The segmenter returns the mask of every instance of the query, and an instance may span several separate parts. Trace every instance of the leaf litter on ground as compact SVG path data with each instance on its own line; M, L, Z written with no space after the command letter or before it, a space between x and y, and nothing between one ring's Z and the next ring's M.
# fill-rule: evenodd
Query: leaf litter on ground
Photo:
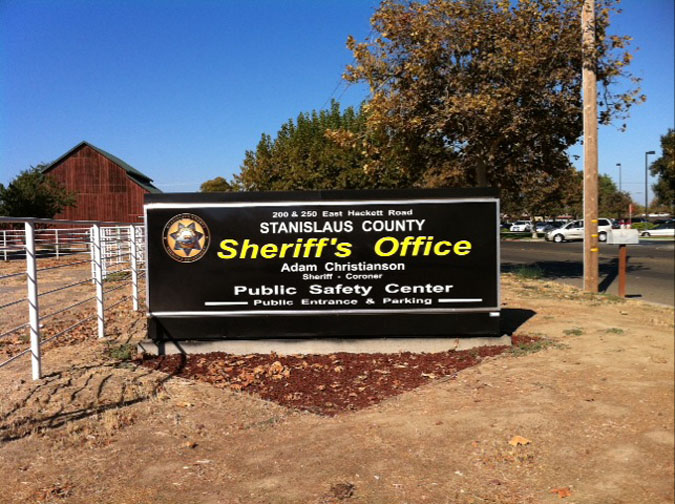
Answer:
M297 355L283 356L272 354L233 355L220 352L194 355L144 356L139 360L143 366L177 376L208 383L218 387L247 392L292 408L322 415L332 416L342 412L362 409L440 378L455 376L457 372L479 363L485 358L499 355L512 349L507 346L487 346L468 350L418 354L407 352L391 354L368 354L338 353L327 355ZM531 344L538 338L527 335L513 335L513 345L519 346Z

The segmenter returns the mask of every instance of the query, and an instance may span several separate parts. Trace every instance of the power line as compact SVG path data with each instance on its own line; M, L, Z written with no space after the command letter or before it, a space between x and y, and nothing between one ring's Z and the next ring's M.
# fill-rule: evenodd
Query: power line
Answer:
M333 97L340 86L343 82L342 76L341 76L338 81L335 87L330 95L323 104L320 108L320 110L325 108L326 106Z
M345 93L351 84L352 83L346 82L341 74L333 90L329 96L320 108L320 110L325 108L328 103L332 100L340 86L345 83L345 88L343 90L336 100L339 101ZM368 33L365 38L367 41L373 33L376 28L372 27ZM353 57L349 65L353 65L356 61L356 57Z

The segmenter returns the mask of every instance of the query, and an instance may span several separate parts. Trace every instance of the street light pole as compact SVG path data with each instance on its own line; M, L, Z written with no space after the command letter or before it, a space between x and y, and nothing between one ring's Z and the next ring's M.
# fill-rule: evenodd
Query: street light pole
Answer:
M645 221L649 220L648 219L648 155L655 155L655 150L645 152Z
M619 190L621 193L622 187L622 167L621 163L616 163L616 165L619 169Z

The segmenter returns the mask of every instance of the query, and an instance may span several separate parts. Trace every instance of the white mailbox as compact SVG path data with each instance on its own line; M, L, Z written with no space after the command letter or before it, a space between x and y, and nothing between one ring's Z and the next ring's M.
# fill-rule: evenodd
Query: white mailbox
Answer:
M634 229L613 229L608 232L607 237L607 243L610 244L618 245L639 244L639 235L638 230Z

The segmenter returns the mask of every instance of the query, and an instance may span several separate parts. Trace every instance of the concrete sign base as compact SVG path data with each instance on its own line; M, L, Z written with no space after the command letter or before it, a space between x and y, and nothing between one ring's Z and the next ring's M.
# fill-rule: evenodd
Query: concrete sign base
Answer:
M511 346L511 337L507 335L499 337L431 338L369 338L347 339L338 338L326 339L315 338L309 339L275 339L239 340L181 341L164 341L156 342L149 339L143 340L138 346L138 351L152 355L193 354L220 352L237 355L276 353L280 355L311 354L331 354L340 352L355 353L397 353L401 352L432 353L456 350L465 350L482 346Z

